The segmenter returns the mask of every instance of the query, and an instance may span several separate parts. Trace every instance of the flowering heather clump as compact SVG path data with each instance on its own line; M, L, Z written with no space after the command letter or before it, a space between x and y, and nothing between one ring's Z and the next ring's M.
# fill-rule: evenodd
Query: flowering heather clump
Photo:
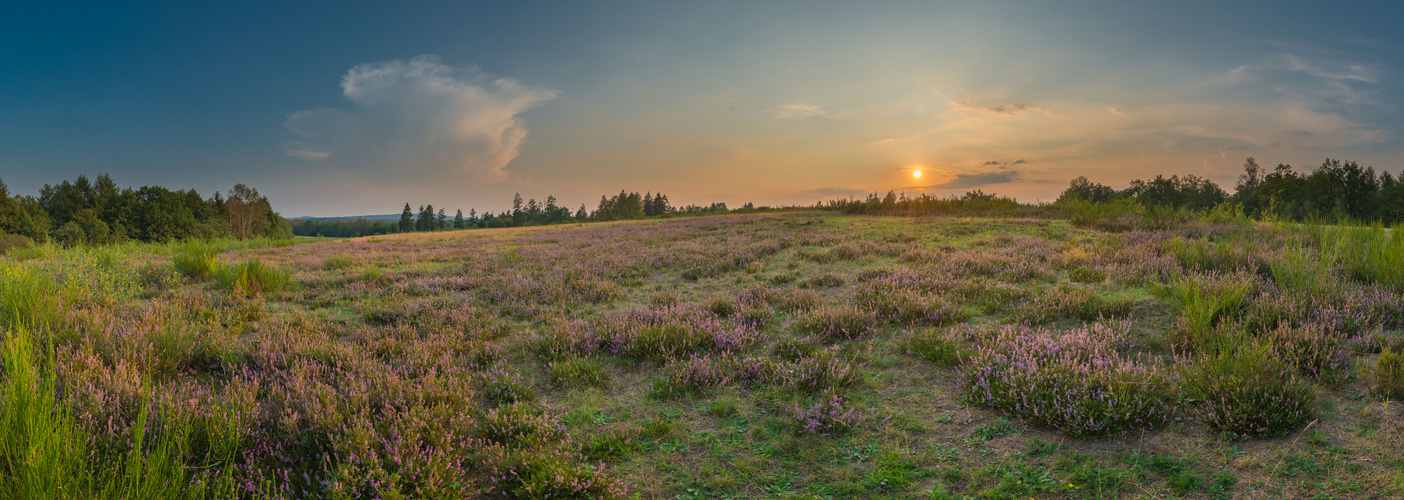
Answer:
M692 393L711 388L725 386L735 382L749 383L770 381L776 377L776 367L774 361L761 357L742 357L730 354L714 356L693 356L670 360L662 369L665 379L664 384L656 389L665 395Z
M499 367L490 369L481 374L481 392L486 399L496 405L504 405L521 402L527 402L535 400L535 393L519 374L511 372L504 368Z
M1180 384L1186 396L1203 402L1202 411L1204 421L1230 435L1237 436L1280 436L1298 427L1312 418L1316 409L1316 396L1314 387L1298 378L1293 367L1278 359L1269 345L1249 343L1237 349L1216 353L1200 354L1193 359L1193 364L1185 368Z
M801 332L817 335L827 338L850 340L870 337L873 333L876 322L876 313L869 311L864 311L852 306L841 306L820 308L807 313L796 320L795 329Z
M855 386L862 380L861 372L853 368L850 363L841 359L829 352L824 352L816 356L801 359L795 362L776 365L776 377L782 385L803 391L812 393Z
M1332 329L1329 325L1317 324L1307 324L1295 327L1284 325L1259 337L1260 340L1270 344L1274 355L1285 362L1294 365L1304 374L1326 383L1337 383L1350 377L1353 367L1350 354L1345 348L1345 337Z
M1172 379L1162 366L1154 362L1125 359L1121 355L1129 347L1128 324L1102 324L1098 323L1068 332L1006 328L988 345L979 349L960 371L959 376L967 398L973 403L1000 408L1034 423L1047 425L1073 436L1093 435L1150 428L1161 424L1174 415L1169 387Z
M958 303L954 303L940 296L909 289L903 289L887 286L878 286L864 285L853 298L859 308L875 313L879 319L896 324L937 326L967 321L970 316Z
M1015 316L1020 322L1035 325L1062 318L1079 319L1085 321L1096 321L1124 316L1129 313L1134 303L1130 298L1104 298L1088 289L1060 285L1045 291L1016 312Z
M478 430L482 437L489 441L512 446L520 446L548 444L558 441L565 436L565 426L546 412L545 408L531 403L517 402L504 405L488 411L479 419Z
M801 338L794 338L786 337L777 341L770 351L772 356L780 360L793 362L811 356L813 352L820 347L820 343L811 337L806 336Z
M847 400L835 391L830 390L822 394L814 396L811 401L803 405L797 403L794 407L794 417L798 424L797 429L799 433L814 434L825 436L844 433L859 427L864 415L859 409L851 406Z
M831 288L843 286L846 282L843 278L827 273L807 280L801 284L802 287L813 288Z

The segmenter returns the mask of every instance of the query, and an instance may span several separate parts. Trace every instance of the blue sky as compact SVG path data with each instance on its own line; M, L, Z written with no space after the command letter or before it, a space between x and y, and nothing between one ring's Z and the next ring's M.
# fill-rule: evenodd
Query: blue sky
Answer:
M1404 164L1400 107L1404 41L1394 25L1402 10L1387 2L1160 2L931 2L892 3L754 2L622 2L362 3L189 2L176 4L78 4L7 7L0 17L0 178L19 194L80 174L110 173L121 184L196 188L207 195L241 181L259 188L285 216L393 213L405 203L502 210L513 194L594 205L600 194L629 190L666 192L675 203L796 203L890 189L946 195L976 188L1031 199L1051 199L1077 174L1115 186L1162 172L1207 176L1230 188L1246 155L1268 164L1318 165L1326 157L1353 160L1398 174Z

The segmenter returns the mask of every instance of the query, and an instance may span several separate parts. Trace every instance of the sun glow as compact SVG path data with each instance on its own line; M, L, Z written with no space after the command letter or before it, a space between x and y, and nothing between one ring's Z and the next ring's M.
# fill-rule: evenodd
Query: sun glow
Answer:
M921 178L922 176L922 172L919 170L915 170L913 173L914 178Z

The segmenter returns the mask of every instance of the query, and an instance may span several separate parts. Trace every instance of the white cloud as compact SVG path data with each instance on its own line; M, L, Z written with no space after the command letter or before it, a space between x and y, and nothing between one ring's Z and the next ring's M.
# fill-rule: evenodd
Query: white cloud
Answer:
M299 159L323 163L340 172L359 174L368 179L404 178L409 174L429 174L437 181L460 179L482 182L506 180L505 166L517 156L528 132L518 116L527 109L557 96L555 90L524 85L515 80L487 75L473 67L457 68L443 64L436 57L425 55L407 61L397 60L364 64L352 68L341 80L343 95L355 105L352 110L328 109L307 110L290 114L283 126L298 139L287 144L286 153Z

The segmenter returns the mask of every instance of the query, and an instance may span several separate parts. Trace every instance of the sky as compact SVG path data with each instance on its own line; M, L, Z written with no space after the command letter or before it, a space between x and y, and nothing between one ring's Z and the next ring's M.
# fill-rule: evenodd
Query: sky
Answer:
M1397 174L1404 168L1404 38L1396 25L1404 10L1398 2L1003 2L726 2L252 2L42 3L6 6L0 14L0 177L15 194L35 194L43 184L108 172L119 185L194 188L207 196L241 182L258 188L285 217L397 213L405 205L502 211L515 194L577 207L621 190L666 193L673 204L800 204L890 190L947 197L975 189L1033 201L1052 201L1076 175L1116 187L1159 174L1207 176L1231 192L1245 158L1308 170L1329 156Z

